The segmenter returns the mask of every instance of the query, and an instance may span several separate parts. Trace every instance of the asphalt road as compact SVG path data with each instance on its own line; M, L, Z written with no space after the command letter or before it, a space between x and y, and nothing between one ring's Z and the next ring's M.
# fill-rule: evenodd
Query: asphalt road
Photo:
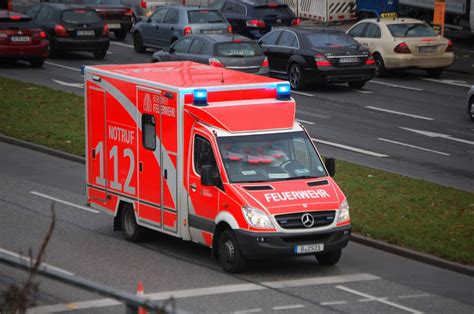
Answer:
M119 232L112 232L112 217L85 209L84 165L0 142L0 250L12 254L38 249L50 222L51 199L55 198L56 226L43 262L73 274L133 293L139 280L143 280L146 295L153 300L164 301L173 295L176 307L186 312L199 313L255 313L259 312L308 313L472 313L474 309L474 278L421 263L364 246L352 243L345 249L340 263L333 267L322 267L311 257L253 262L246 273L237 276L224 273L217 262L211 259L209 249L162 234L154 234L147 243L135 244L126 242ZM38 302L31 312L52 312L57 311L95 313L115 313L124 310L121 306L98 295L39 278ZM21 282L26 276L20 271L0 264L0 290L12 283Z
M440 79L428 79L423 71L413 71L398 73L383 79L372 79L363 90L351 90L345 84L319 89L311 89L292 93L297 102L297 117L307 128L311 135L315 139L322 154L340 159L453 187L474 192L474 124L470 121L466 112L465 97L470 85L474 85L474 47L471 37L462 37L455 41L456 63L450 71L445 71ZM80 71L81 65L92 65L98 63L90 53L75 53L48 60L42 69L32 69L25 63L0 63L0 75L7 77L31 82L83 95L83 81ZM123 42L112 41L107 58L99 63L111 64L148 62L151 58L151 51L145 54L138 54L134 52L130 36Z

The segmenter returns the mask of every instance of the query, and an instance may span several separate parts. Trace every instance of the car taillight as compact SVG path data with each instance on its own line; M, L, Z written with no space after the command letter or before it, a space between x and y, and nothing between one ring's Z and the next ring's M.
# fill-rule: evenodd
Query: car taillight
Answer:
M185 26L183 31L183 35L186 36L186 35L190 35L192 34L192 30L191 26Z
M368 65L373 65L375 64L375 60L372 54L370 54L367 59L365 64Z
M269 67L269 64L268 59L266 56L261 65L261 67Z
M297 19L293 19L291 23L291 26L299 26L301 23L301 19L299 18L295 18Z
M59 24L56 24L54 28L55 34L56 36L61 37L68 37L69 35L66 29L63 25Z
M46 37L46 33L43 31L42 30L39 34L41 39L45 39Z
M227 30L228 28L228 33L232 33L233 32L233 28L232 25L228 25Z
M396 53L407 54L411 53L411 52L406 43L402 42L394 48L394 52Z
M131 8L130 8L126 10L124 14L126 16L132 16L133 12Z
M215 58L210 58L209 61L209 65L215 67L224 68L224 64L219 60Z
M331 63L327 60L325 55L321 54L317 54L315 57L315 63L317 67L320 67L331 66Z
M141 0L140 5L142 8L146 9L147 8L147 4L145 0Z
M100 36L104 37L108 37L109 35L109 28L107 24L106 25L105 23L103 28L102 35Z
M448 42L448 45L445 51L446 52L453 52L453 43L450 39Z
M264 28L266 27L266 25L265 21L261 20L254 19L252 20L247 20L246 23L247 27Z
M10 18L12 20L21 20L21 16L11 15Z

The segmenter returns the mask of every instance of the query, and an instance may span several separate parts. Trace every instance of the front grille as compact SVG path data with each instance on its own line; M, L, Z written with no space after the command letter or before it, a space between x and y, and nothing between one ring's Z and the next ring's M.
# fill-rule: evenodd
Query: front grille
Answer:
M313 226L309 228L305 227L302 223L302 216L307 212L291 214L279 215L275 216L276 220L281 227L285 229L309 229L321 227L326 226L332 224L335 218L335 210L331 211L324 211L308 212L310 214L313 216L314 222Z

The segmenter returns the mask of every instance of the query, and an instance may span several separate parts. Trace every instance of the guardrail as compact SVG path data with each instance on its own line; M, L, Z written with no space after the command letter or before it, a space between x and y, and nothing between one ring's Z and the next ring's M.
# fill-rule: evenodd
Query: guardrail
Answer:
M356 4L356 0L280 0L288 5L298 17L306 18L323 22L328 22L348 20L352 20L357 18L355 8Z

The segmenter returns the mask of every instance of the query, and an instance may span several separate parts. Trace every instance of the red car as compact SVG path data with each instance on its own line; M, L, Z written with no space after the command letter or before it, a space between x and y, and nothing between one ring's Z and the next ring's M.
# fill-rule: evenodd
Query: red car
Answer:
M0 10L0 59L21 60L29 61L32 67L41 67L48 56L49 44L46 34L39 28L29 16L5 10Z

